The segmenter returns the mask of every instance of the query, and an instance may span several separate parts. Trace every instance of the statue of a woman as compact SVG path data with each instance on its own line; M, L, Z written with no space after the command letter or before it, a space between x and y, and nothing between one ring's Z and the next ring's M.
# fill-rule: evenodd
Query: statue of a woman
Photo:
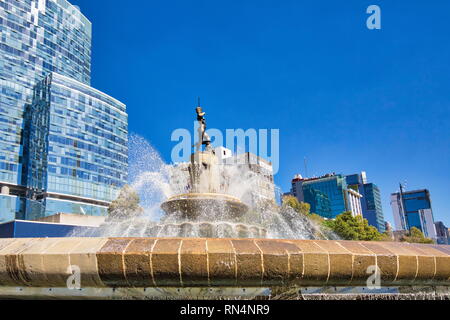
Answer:
M209 151L210 149L210 145L211 141L209 136L206 132L206 120L204 117L206 113L202 111L202 109L199 105L196 109L197 116L197 120L199 124L198 131L198 143L194 146L196 146L196 150L197 152L201 150L201 146L205 144L205 151Z

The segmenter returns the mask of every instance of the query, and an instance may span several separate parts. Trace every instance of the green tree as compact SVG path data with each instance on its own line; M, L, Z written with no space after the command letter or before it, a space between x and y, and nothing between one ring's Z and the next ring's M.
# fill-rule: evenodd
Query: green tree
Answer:
M380 237L379 241L383 241L390 242L394 241L394 238L392 233L388 232L383 232L385 233L381 233L381 237Z
M283 198L283 206L287 206L292 208L293 209L297 212L304 215L309 215L310 213L310 204L302 202L299 202L297 198L293 196L286 196L284 197Z
M354 240L373 241L381 240L382 236L375 227L369 225L367 220L360 216L352 216L351 212L345 212L337 216L335 220L328 220L326 224L338 235L345 240Z
M134 217L139 215L143 213L143 209L139 205L140 200L139 196L135 190L131 187L129 185L125 185L121 190L118 197L111 203L108 209L108 214L110 218L115 219L124 219Z
M426 238L422 231L416 227L412 227L408 233L405 236L401 237L400 241L404 242L413 243L420 243L431 244L435 242L431 238Z

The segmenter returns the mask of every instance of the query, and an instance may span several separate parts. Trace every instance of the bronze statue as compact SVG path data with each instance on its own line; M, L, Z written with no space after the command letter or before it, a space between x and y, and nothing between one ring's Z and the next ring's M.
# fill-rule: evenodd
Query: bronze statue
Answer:
M211 147L211 145L210 147L211 141L209 136L206 132L206 124L205 113L200 106L200 101L199 104L197 108L196 109L197 116L197 120L199 124L198 131L198 142L195 146L197 152L200 151L202 145L205 145L205 151L210 151Z

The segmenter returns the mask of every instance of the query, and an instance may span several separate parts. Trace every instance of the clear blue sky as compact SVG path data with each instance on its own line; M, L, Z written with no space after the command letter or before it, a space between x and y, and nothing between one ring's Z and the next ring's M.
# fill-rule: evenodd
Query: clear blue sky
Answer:
M348 174L366 170L370 181L378 184L382 192L385 220L393 221L388 195L398 189L398 182L407 180L408 189L428 188L431 193L436 220L442 220L450 227L449 189L450 162L450 1L400 0L392 1L298 1L230 1L166 1L72 0L93 23L93 86L123 101L128 107L130 131L143 135L169 160L173 143L169 140L173 129L191 128L196 97L200 96L208 114L208 126L216 128L280 128L281 169L275 180L284 191L288 191L293 174L303 173L303 158L308 157L310 174L333 172ZM382 12L382 30L366 29L366 8L372 4L380 5Z

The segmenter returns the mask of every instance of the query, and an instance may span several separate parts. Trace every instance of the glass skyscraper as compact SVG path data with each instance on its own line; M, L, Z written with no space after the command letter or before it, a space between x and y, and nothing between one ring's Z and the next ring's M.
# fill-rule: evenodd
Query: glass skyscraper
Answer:
M368 220L369 224L376 227L382 233L386 231L386 225L383 212L381 198L381 193L377 185L372 183L368 183L363 185L362 193L364 198L363 199L363 216Z
M367 183L367 177L365 172L361 172L360 174L346 175L346 181L349 187L357 191L363 196L361 199L361 205L364 218L368 220L369 225L376 227L378 231L382 233L386 231L386 229L384 217L381 200L381 194L378 186L372 183Z
M391 194L391 205L393 212L395 224L397 230L409 230L414 227L415 227L422 231L425 236L433 239L437 238L435 223L431 203L430 192L426 189L408 191L404 191L402 185L399 192Z
M1 0L0 5L0 211L0 222L20 218L33 218L58 212L106 215L106 207L126 180L127 158L127 117L124 104L90 87L91 55L91 24L81 13L77 7L64 0Z
M303 192L309 190L315 194L319 193L322 195L322 199L324 195L328 199L330 208L328 215L322 215L326 218L334 218L338 215L348 210L346 206L345 195L345 191L347 187L345 179L342 175L328 175L330 176L325 176L318 179L314 179L308 180L303 182ZM313 206L316 204L309 203ZM305 201L307 202L306 196ZM321 202L324 203L323 199Z
M320 177L310 178L304 178L299 175L292 180L292 185L291 194L295 196L300 202L305 202L310 204L312 212L327 218L332 219L341 214L347 211L351 211L351 209L348 205L347 196L348 198L347 186L345 177L339 174L332 173Z

